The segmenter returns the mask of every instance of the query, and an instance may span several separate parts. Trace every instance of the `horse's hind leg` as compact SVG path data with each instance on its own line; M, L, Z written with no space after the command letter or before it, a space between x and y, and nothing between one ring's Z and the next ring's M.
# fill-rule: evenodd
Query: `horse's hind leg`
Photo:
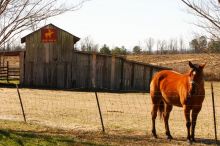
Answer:
M173 138L170 133L169 126L169 121L168 123L170 114L171 110L172 112L172 107L174 106L166 104L165 103L165 107L163 115L164 119L165 127L167 138L168 139L173 139Z
M151 116L152 114L152 134L154 138L157 138L156 130L155 126L155 122L157 115L158 107L159 109L159 104L153 104L152 109Z

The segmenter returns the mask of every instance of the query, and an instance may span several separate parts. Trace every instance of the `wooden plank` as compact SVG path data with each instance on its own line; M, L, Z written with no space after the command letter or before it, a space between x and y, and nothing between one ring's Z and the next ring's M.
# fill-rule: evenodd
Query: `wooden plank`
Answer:
M33 81L35 80L33 80L34 66L33 62L29 62L25 64L27 64L27 68L29 69L25 69L25 74L26 76L25 77L27 78L27 82L25 83L28 83L24 85L31 86L32 88L33 84Z
M143 86L142 90L146 90L147 92L147 82L148 84L147 79L147 68L148 67L144 66L143 77L143 82L142 86Z
M104 57L99 55L96 55L96 88L101 89L103 89L103 77L104 79L103 75L104 69L103 71L104 61Z
M124 84L123 85L124 77L124 59L121 59L121 73L120 86L120 90L123 90Z
M50 81L50 84L49 84L51 88L57 88L57 63L51 63L50 66L51 72L50 75L51 73L50 79L51 77Z
M49 52L50 48L49 43L48 43L44 45L45 55L45 63L49 63Z
M144 67L143 65L134 64L134 84L132 90L140 90L138 91L143 90L143 81Z
M124 83L123 90L128 90L130 86L130 75L131 77L130 72L131 66L130 68L130 63L124 62L124 67L123 72L124 76L123 85Z
M116 58L115 63L115 71L114 86L114 90L120 90L120 86L121 76L121 63L122 63L120 58Z
M64 63L58 63L57 66L57 88L61 88L60 89L65 87L65 80L64 75L65 77L64 69L65 71Z
M111 69L111 90L114 90L115 88L114 84L115 86L115 56L112 56Z
M92 57L92 87L95 88L96 88L96 66L97 62L96 61L96 56L97 58L96 54L93 54Z
M88 62L87 68L86 81L86 88L88 89L92 87L91 76L91 68L92 70L91 65L91 61L92 63L91 59L91 55L86 55L87 57L87 64Z
M66 65L67 76L66 81L66 88L71 88L72 84L71 86L72 77L72 74L71 73L72 67L70 62L67 62Z

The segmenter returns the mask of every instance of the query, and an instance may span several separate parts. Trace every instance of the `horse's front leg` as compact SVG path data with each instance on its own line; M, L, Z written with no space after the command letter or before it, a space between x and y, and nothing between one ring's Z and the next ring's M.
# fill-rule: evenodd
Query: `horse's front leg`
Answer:
M191 136L192 141L196 142L195 141L195 128L198 115L201 109L201 106L198 106L192 109L192 123Z
M190 133L190 128L191 124L190 119L190 110L189 106L185 105L183 106L184 110L184 114L186 122L187 132L187 138L188 142L191 142L191 139L190 136L191 138Z

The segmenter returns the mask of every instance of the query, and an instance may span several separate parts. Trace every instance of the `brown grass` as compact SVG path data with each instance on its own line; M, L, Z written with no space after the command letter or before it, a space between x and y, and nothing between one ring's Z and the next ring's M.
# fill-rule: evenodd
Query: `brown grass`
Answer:
M185 145L186 130L184 117L183 116L183 112L181 108L174 108L171 114L170 121L170 126L171 132L175 140L171 142L171 143L165 140L164 123L158 119L157 122L157 131L160 138L157 140L152 139L150 135L151 133L151 104L149 94L137 93L118 94L116 93L98 93L107 135L100 134L101 128L99 117L98 110L94 93L86 92L78 92L64 91L48 90L26 89L20 89L21 94L28 123L46 126L57 129L61 129L77 136L87 139L95 139L101 143L105 141L110 144L139 145L143 145L147 143L160 145L165 144ZM196 130L196 136L199 140L199 144L204 143L213 143L214 134L213 125L212 105L210 92L210 83L206 83L206 96L201 113L199 115ZM0 117L1 119L17 121L21 121L23 120L17 94L15 88L0 88L0 96L1 100ZM220 104L219 98L220 92L220 83L216 82L214 85L215 89L217 118L219 121ZM218 125L218 132L220 132L220 128Z
M206 80L220 80L220 54L207 54L203 53L205 54L177 54L157 55L128 55L127 58L129 60L133 60L146 63L150 63L156 65L173 68L173 69L182 73L186 72L189 68L188 65L188 61L192 61L194 63L207 63L207 64L204 71L205 72Z

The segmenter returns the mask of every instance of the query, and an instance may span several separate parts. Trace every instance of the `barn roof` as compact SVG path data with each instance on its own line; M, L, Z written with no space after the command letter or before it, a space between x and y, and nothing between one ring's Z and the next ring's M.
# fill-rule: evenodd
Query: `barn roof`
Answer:
M25 50L22 50L18 51L0 51L0 55L5 56L19 56L21 52L25 52Z
M73 36L75 42L76 39L76 42L80 40L80 38L75 36L72 34L56 26L51 23L47 25L42 27L35 31L27 35L22 38L21 39L21 43L27 42L26 41L26 37L27 37L42 29L43 28L47 27L48 26L52 26L56 28L69 34Z

